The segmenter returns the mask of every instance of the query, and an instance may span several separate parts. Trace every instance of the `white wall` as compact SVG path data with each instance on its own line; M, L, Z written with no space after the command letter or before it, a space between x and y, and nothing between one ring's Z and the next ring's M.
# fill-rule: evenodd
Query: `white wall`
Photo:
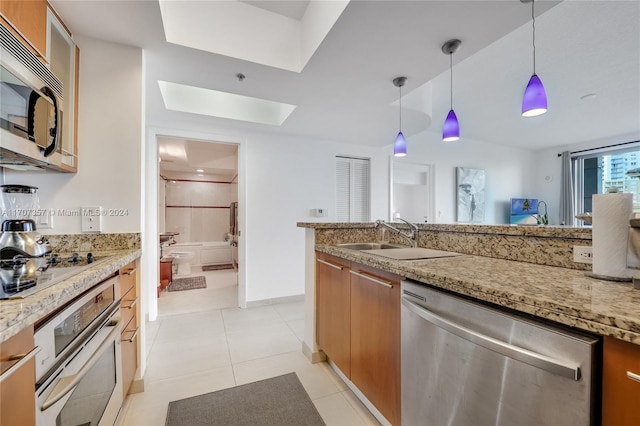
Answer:
M126 209L128 214L124 216L103 216L103 233L141 232L141 163L143 118L142 87L142 53L140 49L105 42L89 38L77 37L76 42L80 48L79 103L79 167L77 175L54 172L25 172L5 171L5 182L37 186L41 208L78 210L81 206L100 206L106 209ZM81 232L80 216L55 216L53 220L54 229L38 229L42 234L72 234Z
M535 153L535 160L536 168L533 177L534 184L540 189L538 198L545 200L548 205L548 213L550 224L559 224L559 218L561 159L557 156L564 151L577 151L595 148L622 143L636 141L640 140L640 131L636 133L617 135L604 139L600 139L573 144L539 151Z
M163 129L149 122L150 133L187 136L194 139L216 141L237 142L241 145L239 162L240 176L239 180L240 244L241 259L244 263L239 280L247 283L244 298L248 302L304 294L304 230L296 226L296 222L317 220L334 221L335 185L335 155L352 155L371 158L372 174L372 218L386 218L388 214L388 163L387 148L372 148L292 137L283 137L265 133L248 133L208 124L206 119L199 117L188 117L187 121L176 118L170 119L171 129ZM311 217L311 210L315 208L326 208L330 214L324 218ZM154 158L147 158L147 164L154 164ZM147 155L153 156L157 155L150 149ZM163 128L170 120L162 120Z
M436 217L429 223L454 223L456 219L456 167L466 167L484 169L486 174L485 200L486 200L484 224L509 224L509 203L511 197L520 197L539 198L540 190L536 188L533 177L536 155L531 151L462 138L458 141L446 143L441 141L441 135L430 131L424 131L417 135L407 138L408 150L407 158L412 162L430 163L435 165L436 204Z

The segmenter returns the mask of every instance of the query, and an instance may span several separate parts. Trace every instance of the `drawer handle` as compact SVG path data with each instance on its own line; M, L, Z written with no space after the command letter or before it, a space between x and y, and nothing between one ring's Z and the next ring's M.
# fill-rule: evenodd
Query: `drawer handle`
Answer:
M325 261L321 259L317 259L317 261L323 264L331 267L338 270L343 270L343 267L338 265L333 264L329 262Z
M128 339L122 339L121 342L126 342L133 343L138 333L139 329L139 327L134 330L126 330L125 333L128 333L133 332L132 336Z
M137 303L139 298L137 296L136 298L132 300L129 300L127 301L131 303L127 306L123 306L120 308L125 309L130 309L134 308Z
M626 373L628 378L635 381L640 382L640 375L632 372L631 371L627 371L627 373Z
M137 268L133 267L135 268L132 268L122 273L125 275L131 275L135 273L137 269Z
M368 280L388 288L393 288L393 285L389 283L372 277L355 271L350 271L350 273L357 276Z
M0 383L10 376L18 370L24 365L32 359L36 354L40 352L40 347L37 346L25 354L20 354L9 357L8 361L17 361L10 367L4 372L0 376Z

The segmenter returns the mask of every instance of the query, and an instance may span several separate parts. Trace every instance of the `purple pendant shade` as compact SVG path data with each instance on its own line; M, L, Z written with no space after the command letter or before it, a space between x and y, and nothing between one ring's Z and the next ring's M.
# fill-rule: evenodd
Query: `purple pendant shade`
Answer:
M460 130L458 120L456 115L453 109L451 109L448 114L444 123L442 137L444 142L455 141L459 140Z
M522 116L527 117L532 117L544 114L547 110L547 96L542 82L536 74L533 74L529 81L525 90L522 103Z
M407 156L406 155L407 151L406 142L402 132L399 132L396 138L394 145L394 156L399 157Z

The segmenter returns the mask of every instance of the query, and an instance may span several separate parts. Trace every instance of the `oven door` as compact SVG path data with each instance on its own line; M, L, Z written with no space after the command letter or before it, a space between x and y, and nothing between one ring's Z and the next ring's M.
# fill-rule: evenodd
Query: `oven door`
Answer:
M120 338L121 329L119 308L117 309L97 332L69 358L71 360L57 368L36 391L36 423L41 426L113 425L123 401Z

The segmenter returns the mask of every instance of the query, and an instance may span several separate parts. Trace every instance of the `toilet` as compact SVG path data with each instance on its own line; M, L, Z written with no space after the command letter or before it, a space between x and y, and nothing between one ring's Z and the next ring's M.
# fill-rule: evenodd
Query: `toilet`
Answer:
M195 252L183 252L173 251L169 254L173 257L173 264L176 265L177 263L177 267L175 270L175 276L181 276L191 274L191 262L195 256Z

